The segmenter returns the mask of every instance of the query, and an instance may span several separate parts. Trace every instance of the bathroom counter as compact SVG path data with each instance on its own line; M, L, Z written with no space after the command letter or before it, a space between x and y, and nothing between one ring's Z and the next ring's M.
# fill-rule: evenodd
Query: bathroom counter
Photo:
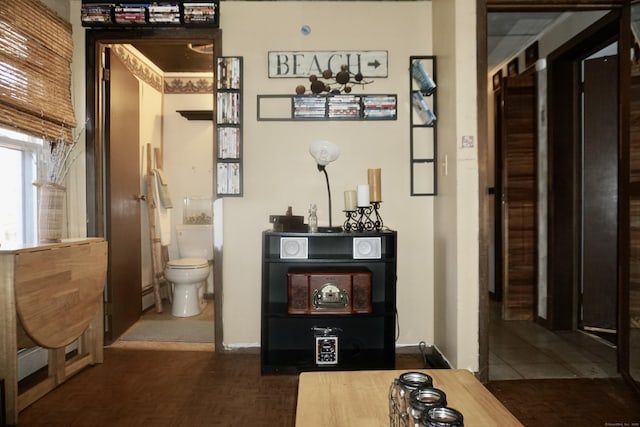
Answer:
M107 262L107 242L100 238L67 239L59 243L28 245L17 247L0 247L0 377L5 379L6 424L16 424L19 412L86 366L103 362L103 291L106 278ZM49 358L48 375L40 382L19 394L17 386L18 378L17 353L20 347L19 342L26 342L47 349ZM77 353L68 360L65 355L65 347L77 340Z

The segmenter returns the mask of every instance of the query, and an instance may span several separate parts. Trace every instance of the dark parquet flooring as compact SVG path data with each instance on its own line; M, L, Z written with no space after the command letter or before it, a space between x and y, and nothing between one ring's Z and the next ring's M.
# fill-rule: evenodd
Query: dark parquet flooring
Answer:
M294 426L298 379L296 375L278 375L260 376L258 352L217 354L204 351L177 351L106 348L103 364L87 368L24 410L19 415L19 426L182 426L186 427L211 426L243 426L287 427ZM486 385L525 426L630 426L633 421L640 421L640 399L620 380L613 379L591 380L570 379L566 380L525 380L492 382ZM423 367L421 354L397 354L396 369L414 369Z

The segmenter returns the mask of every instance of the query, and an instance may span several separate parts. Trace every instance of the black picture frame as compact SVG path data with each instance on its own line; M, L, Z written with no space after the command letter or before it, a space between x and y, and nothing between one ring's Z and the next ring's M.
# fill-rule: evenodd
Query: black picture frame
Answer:
M538 41L535 41L535 42L525 49L525 67L528 68L535 63L538 59Z
M516 57L508 63L507 68L507 76L515 76L519 74L519 64L518 57Z
M492 78L493 86L493 90L495 91L499 89L500 89L503 75L503 72L501 68L500 70L493 74Z

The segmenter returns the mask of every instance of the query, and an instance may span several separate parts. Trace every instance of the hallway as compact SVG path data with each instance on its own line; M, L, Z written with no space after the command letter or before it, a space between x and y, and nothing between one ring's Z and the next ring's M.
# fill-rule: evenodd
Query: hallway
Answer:
M491 307L489 371L489 381L525 379L560 378L606 378L617 377L616 348L606 341L578 331L564 331L556 332L550 331L532 321L502 321L499 314L500 306L498 302L491 301Z

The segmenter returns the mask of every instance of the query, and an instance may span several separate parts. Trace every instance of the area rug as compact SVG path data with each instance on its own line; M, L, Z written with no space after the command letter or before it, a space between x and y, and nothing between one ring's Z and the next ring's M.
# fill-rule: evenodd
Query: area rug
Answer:
M125 341L143 341L176 342L214 343L214 323L210 321L179 319L173 320L142 320L136 323L118 339Z

